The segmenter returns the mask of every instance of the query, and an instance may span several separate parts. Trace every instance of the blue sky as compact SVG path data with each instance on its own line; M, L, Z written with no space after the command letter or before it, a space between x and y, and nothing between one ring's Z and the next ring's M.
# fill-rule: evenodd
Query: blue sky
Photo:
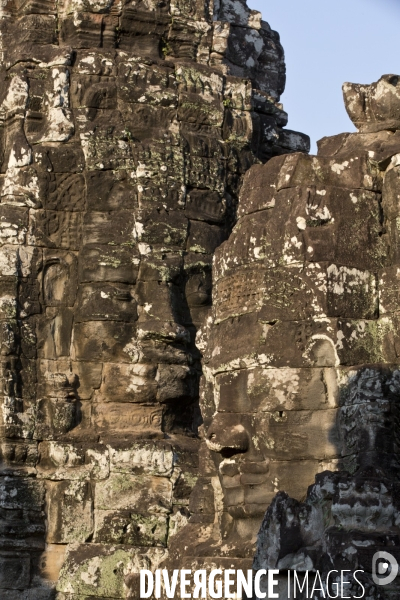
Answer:
M343 82L370 83L379 79L380 75L387 73L400 74L400 0L336 0L332 2L325 0L248 0L248 6L260 11L271 27L279 32L286 56L287 76L286 90L281 99L289 115L289 128L302 131L311 136L312 152L316 152L315 142L324 136L355 130L343 106L341 87Z

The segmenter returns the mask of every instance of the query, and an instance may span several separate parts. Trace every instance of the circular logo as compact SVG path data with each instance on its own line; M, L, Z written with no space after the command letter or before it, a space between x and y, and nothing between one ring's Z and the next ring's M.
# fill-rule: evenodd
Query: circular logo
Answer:
M392 583L398 574L399 567L397 561L394 556L387 552L383 551L379 551L373 555L372 577L375 584L382 586Z

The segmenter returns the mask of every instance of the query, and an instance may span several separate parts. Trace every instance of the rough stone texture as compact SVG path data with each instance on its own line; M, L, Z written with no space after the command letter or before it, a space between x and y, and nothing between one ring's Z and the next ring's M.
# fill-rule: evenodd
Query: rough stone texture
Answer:
M399 548L398 536L399 250L400 97L398 77L390 74L371 86L344 84L345 106L360 132L322 139L317 157L308 156L308 136L284 129L288 118L279 102L286 74L278 35L243 1L138 1L5 2L1 8L0 177L0 332L2 369L0 595L7 600L82 600L138 598L138 570L166 565L181 568L250 568L261 519L272 501L260 534L255 567L270 565L292 568L367 565L371 557L366 548ZM375 590L366 575L370 598L393 600L397 589Z
M400 80L398 75L392 75L388 74L381 77L379 81L371 85L365 85L345 83L343 89L346 109L352 121L361 133L368 133L389 130L394 132L400 128Z
M318 570L324 582L330 570L349 570L350 585L346 587L346 595L359 595L363 592L352 574L357 568L366 571L358 576L365 589L365 596L374 600L394 600L400 593L398 578L388 585L378 586L372 579L373 556L378 551L388 552L400 561L399 474L399 444L398 433L400 398L398 319L398 291L399 153L400 147L396 119L400 104L397 88L398 76L385 76L370 86L344 84L346 107L361 133L341 135L321 140L317 159L301 159L303 164L312 160L315 177L308 176L311 184L326 179L328 166L345 182L343 188L347 188L347 174L352 170L357 190L342 189L335 199L339 214L332 224L329 189L322 199L328 210L309 233L310 221L298 222L314 256L321 262L330 251L327 284L327 304L324 312L332 332L324 337L332 342L337 363L333 371L337 386L338 417L336 427L339 471L326 470L316 476L305 497L285 487L275 496L259 531L254 569L277 568L281 570L280 599L287 598L287 570L309 571L311 579ZM252 211L257 209L257 189L247 200ZM312 200L309 204L308 215L317 208L321 213L321 205ZM297 163L288 180L296 180L299 168ZM316 591L313 598L325 597L322 591ZM327 237L330 228L336 231L334 238ZM353 207L342 202L349 196ZM325 229L325 239L318 233Z
M215 249L227 238L235 221L238 191L248 167L289 151L308 151L309 137L284 129L288 118L278 100L285 84L285 64L278 34L241 0L208 2L87 0L22 2L6 0L0 8L1 69L0 116L0 314L2 387L1 480L0 597L39 600L53 597L57 586L59 599L122 598L127 594L126 580L143 566L154 568L166 557L168 544L187 521L189 497L198 476L198 449L200 352L195 340L196 331L209 314L211 302L211 264Z
M200 475L190 500L192 514L188 525L173 542L169 560L175 567L182 562L181 548L185 541L186 563L209 565L229 560L237 568L248 568L256 547L256 535L265 511L272 501L260 534L255 568L283 568L338 569L355 567L363 546L353 528L368 529L364 541L372 546L361 562L371 570L373 549L398 545L397 493L398 483L398 405L400 401L399 376L398 299L399 139L391 124L377 133L345 134L321 140L316 158L299 153L274 158L265 165L255 165L246 173L240 195L237 222L229 238L216 250L213 268L213 305L210 317L198 333L198 345L204 351L201 401L206 447L201 448ZM381 100L379 115L369 114L371 122L396 110L396 88ZM361 87L367 98L373 97L380 83ZM383 598L369 581L370 598ZM311 488L305 504L300 504L317 473L317 483ZM301 563L299 556L310 552L310 561ZM342 562L339 555L342 550L350 556ZM302 514L314 515L303 524ZM344 488L349 501L340 500ZM357 523L358 506L362 515ZM331 556L334 545L338 555ZM287 588L280 597L287 598Z

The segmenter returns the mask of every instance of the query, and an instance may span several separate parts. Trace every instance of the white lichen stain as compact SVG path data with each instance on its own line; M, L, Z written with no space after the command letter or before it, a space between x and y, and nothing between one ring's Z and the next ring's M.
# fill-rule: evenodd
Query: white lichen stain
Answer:
M358 199L356 195L352 193L350 193L350 198L353 204L356 204L358 201Z
M139 243L138 246L138 248L140 255L145 256L151 254L151 248L148 244L144 243Z
M301 217L297 217L296 219L296 223L299 230L305 230L307 225L306 226L306 222L305 218Z
M345 169L345 168L349 166L349 161L344 161L343 163L339 164L340 163L335 163L331 165L331 170L337 174L337 175L341 175L341 174Z
M97 586L99 581L100 575L101 560L100 557L94 557L88 561L87 567L87 571L82 571L80 575L82 581L88 585Z

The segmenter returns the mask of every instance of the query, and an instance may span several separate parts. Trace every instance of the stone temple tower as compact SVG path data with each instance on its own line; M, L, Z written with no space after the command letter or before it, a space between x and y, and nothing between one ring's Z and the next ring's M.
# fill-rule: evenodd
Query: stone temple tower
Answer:
M307 136L285 129L288 118L278 100L285 84L285 64L278 34L241 0L144 0L122 1L105 0L3 0L0 11L1 76L0 101L0 321L1 365L0 598L7 600L82 600L86 598L126 598L140 567L154 568L167 557L171 541L189 518L188 498L198 476L198 427L202 420L198 403L201 354L195 335L210 314L212 285L211 267L214 250L228 237L236 219L238 193L246 170L277 155L309 149Z

